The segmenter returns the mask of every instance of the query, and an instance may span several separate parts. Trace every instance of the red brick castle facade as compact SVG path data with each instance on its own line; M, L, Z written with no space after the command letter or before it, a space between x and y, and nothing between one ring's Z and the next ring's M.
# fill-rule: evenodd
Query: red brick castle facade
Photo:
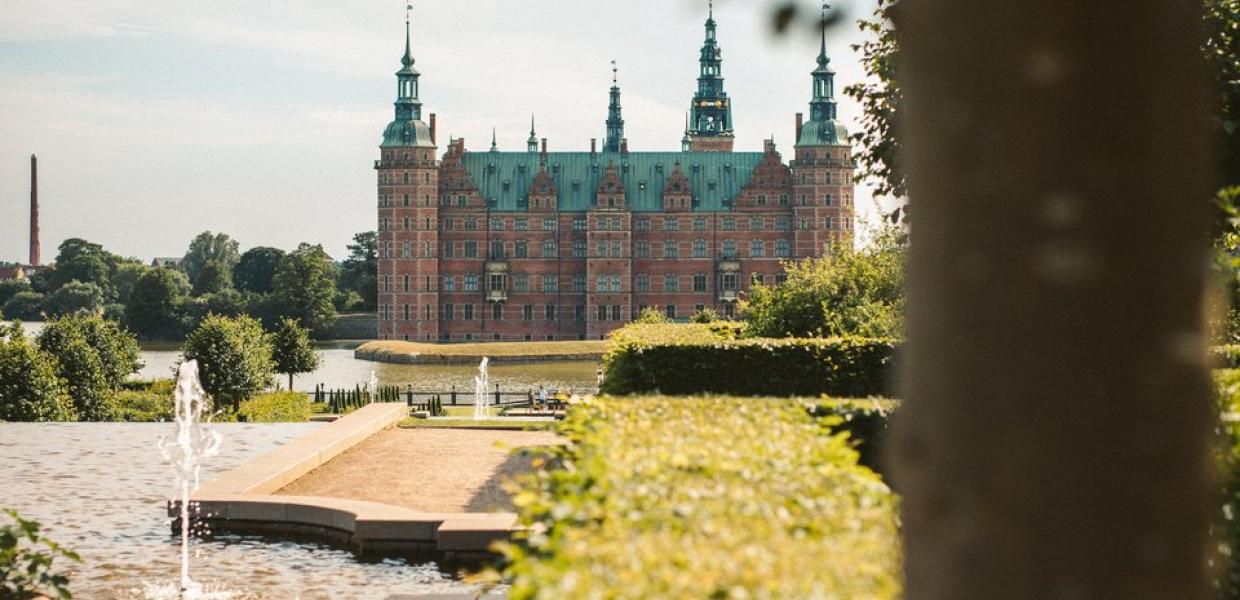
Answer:
M468 151L463 139L449 140L439 157L435 115L423 122L418 78L408 39L398 78L397 118L386 128L378 162L379 338L421 341L563 340L596 339L636 317L644 307L655 307L680 320L706 307L733 316L737 301L754 282L770 284L782 281L782 261L823 255L834 244L852 244L854 219L851 151L845 129L837 119L833 77L824 42L813 75L813 94L808 122L798 113L795 157L786 165L770 140L761 152L734 152L731 103L724 89L714 15L707 19L700 74L680 152L629 152L624 134L619 85L611 87L607 135L600 150L593 140L589 152L548 152L532 126L525 152Z

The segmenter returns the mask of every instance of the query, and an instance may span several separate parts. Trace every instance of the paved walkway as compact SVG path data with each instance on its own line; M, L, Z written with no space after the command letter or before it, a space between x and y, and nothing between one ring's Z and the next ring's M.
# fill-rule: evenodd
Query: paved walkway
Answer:
M426 512L444 513L463 512L506 512L512 510L509 495L501 488L504 481L529 469L528 461L511 453L517 448L558 444L561 440L552 433L540 431L518 431L415 429L406 430L390 428L373 436L277 492L284 495L321 496L379 502Z

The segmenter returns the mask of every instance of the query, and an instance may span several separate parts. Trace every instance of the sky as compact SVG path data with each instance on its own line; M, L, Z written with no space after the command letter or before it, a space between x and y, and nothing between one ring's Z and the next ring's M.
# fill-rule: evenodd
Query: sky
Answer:
M396 72L404 47L405 2L401 0L299 1L0 0L0 197L0 261L25 261L28 241L29 155L39 155L42 243L45 263L64 238L83 237L119 254L144 259L183 255L191 237L204 230L228 232L245 248L262 245L290 249L302 242L322 244L329 254L342 259L353 234L376 228L374 163L383 129L392 118ZM487 151L494 126L501 150L524 150L532 112L552 151L588 150L590 138L604 138L611 60L617 60L630 150L678 150L686 111L695 88L707 1L703 0L413 0L412 48L420 72L424 114L438 113L440 147L451 136L465 138L468 150ZM770 33L771 0L718 0L716 8L726 90L733 100L737 150L758 151L772 134L786 159L790 154L796 112L807 112L819 37L807 27L781 38ZM839 89L864 77L850 46L862 39L854 20L871 12L873 0L841 4L845 21L828 31L828 46ZM875 214L870 185L860 185L855 196L863 217ZM840 97L840 118L855 132L860 108Z

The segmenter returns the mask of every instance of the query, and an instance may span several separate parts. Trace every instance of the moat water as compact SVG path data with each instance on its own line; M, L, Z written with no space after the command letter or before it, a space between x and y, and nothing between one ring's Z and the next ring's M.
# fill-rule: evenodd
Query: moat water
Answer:
M395 385L405 389L411 385L415 391L434 392L448 392L454 387L461 393L462 403L468 403L474 390L477 365L396 365L354 359L353 351L362 342L328 342L317 345L322 364L315 372L294 377L294 388L300 391L312 391L316 384L325 384L328 388L347 389L370 382L372 371L381 386ZM489 373L491 386L499 384L503 392L537 391L540 385L550 389L568 389L592 393L597 387L597 363L590 361L568 361L526 364L491 364ZM137 376L148 379L171 379L180 358L179 343L145 343L142 349L142 360L145 364ZM34 336L42 327L42 323L26 323L27 332ZM282 386L287 386L287 377L276 377Z

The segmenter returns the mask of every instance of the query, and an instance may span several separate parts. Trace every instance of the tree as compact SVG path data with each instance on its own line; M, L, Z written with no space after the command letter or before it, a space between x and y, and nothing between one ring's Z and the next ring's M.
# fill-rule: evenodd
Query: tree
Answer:
M47 300L47 311L49 315L58 316L74 314L98 314L102 311L104 304L104 292L96 283L86 283L74 280L68 282L57 289Z
M75 416L72 402L67 393L64 381L56 375L55 361L32 344L20 326L9 326L0 333L0 421L72 421Z
M41 320L43 316L43 309L45 298L43 294L36 292L19 292L10 298L0 309L0 313L7 319L34 321Z
M108 300L112 297L112 276L116 268L123 261L120 257L104 250L102 246L79 238L70 238L60 244L54 267L46 270L45 293L51 293L72 281L96 284Z
M113 417L113 408L112 401L115 391L107 382L102 362L98 353L79 335L70 338L53 353L44 350L56 366L56 375L66 383L68 393L74 405L77 419L83 421L110 421Z
M279 328L271 337L272 351L276 372L287 374L289 379L288 391L293 391L294 374L313 372L319 366L319 357L312 344L307 330L299 326L297 322L291 319L283 319Z
M217 260L209 260L202 268L193 285L193 295L198 296L213 294L232 289L233 285L231 267Z
M247 316L235 318L209 315L186 339L182 349L185 360L198 360L202 388L218 403L228 403L235 412L242 401L247 400L271 385L274 367L271 346L259 322Z
M116 302L122 304L126 304L134 287L138 281L151 267L138 263L127 262L118 265L116 270L112 276L111 282L115 297Z
M0 280L0 306L2 306L10 299L17 294L23 292L28 292L33 291L29 280L19 279Z
M281 262L275 274L273 299L278 317L294 319L310 330L317 337L323 337L328 333L336 317L334 302L336 287L328 257L319 245L301 244L298 249L285 257Z
M170 269L159 268L148 270L135 284L126 307L126 325L144 339L172 339L181 333L181 322L179 308L184 300L185 275Z
M1222 139L1222 164L1225 186L1240 186L1240 0L1205 0L1205 20L1209 36L1205 44L1205 54L1212 63L1215 80L1220 96L1221 111L1215 128Z
M354 243L348 245L349 257L344 261L340 281L340 290L356 292L364 302L360 310L371 312L377 310L378 288L378 234L372 230L354 235Z
M239 244L226 234L207 231L198 235L192 240L184 257L183 268L188 275L191 283L197 284L198 278L208 264L214 261L224 266L230 271L239 262Z
M890 226L877 234L877 239L868 249L857 251L845 246L835 247L829 256L786 264L787 281L774 287L755 286L740 307L753 335L767 337L796 337L852 335L867 337L901 337L905 301L903 232L895 226Z
M902 93L897 77L899 53L899 37L890 20L898 0L878 0L873 19L857 22L862 31L870 34L871 38L851 47L861 55L861 63L868 77L844 88L844 93L862 106L862 129L851 136L851 140L861 146L856 155L861 167L861 175L874 181L876 194L904 198L907 194L905 175L899 164L901 145L897 134Z
M98 354L105 382L113 390L118 389L127 378L141 368L140 349L136 338L117 323L94 315L72 315L49 321L37 337L40 349L56 357L60 356L67 345L75 339L80 339Z
M239 261L233 269L233 281L236 288L241 291L259 294L267 294L273 292L273 278L276 270L286 253L278 248L266 247L255 247L242 254Z

